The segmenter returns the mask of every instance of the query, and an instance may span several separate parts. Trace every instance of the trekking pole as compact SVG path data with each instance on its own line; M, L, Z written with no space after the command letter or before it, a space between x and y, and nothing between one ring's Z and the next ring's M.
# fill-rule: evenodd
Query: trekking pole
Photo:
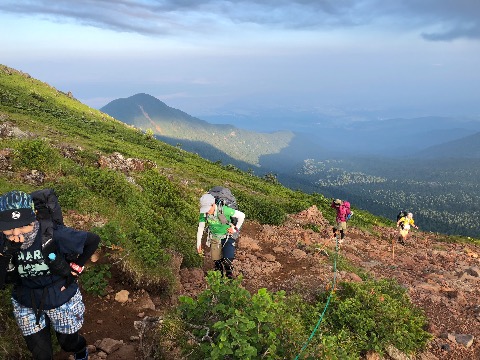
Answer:
M392 258L394 261L395 257L395 249L394 251L395 245L395 237L393 237L392 242Z

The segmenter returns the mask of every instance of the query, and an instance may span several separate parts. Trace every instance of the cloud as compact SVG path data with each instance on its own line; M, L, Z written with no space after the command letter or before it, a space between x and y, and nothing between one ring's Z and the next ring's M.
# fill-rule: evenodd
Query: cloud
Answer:
M429 31L422 31L421 35L425 40L434 41L450 41L462 38L480 40L480 1L472 0L404 0L400 2L396 11L408 22L417 24L418 27L431 28Z
M399 31L417 31L427 41L449 41L460 38L480 39L480 1L476 0L332 0L75 0L3 0L0 5L0 11L28 16L36 16L59 22L71 22L121 32L132 32L149 36L164 35L176 35L186 33L216 33L225 25L235 26L240 24L289 29L325 29L348 28L360 26L382 26L395 28Z
M427 40L434 41L449 41L461 38L472 39L480 39L480 28L479 24L469 23L471 24L459 24L452 28L447 29L429 33L422 33L422 37Z
M357 8L358 1L351 0L340 2L329 0L304 1L270 0L259 1L249 0L242 1L234 0L100 0L4 0L0 5L0 11L31 16L36 16L59 22L72 21L81 24L124 32L134 32L146 35L165 34L174 34L180 32L196 32L210 28L214 30L219 26L226 23L232 24L247 23L266 26L273 25L286 28L297 28L350 25L356 21L350 14Z

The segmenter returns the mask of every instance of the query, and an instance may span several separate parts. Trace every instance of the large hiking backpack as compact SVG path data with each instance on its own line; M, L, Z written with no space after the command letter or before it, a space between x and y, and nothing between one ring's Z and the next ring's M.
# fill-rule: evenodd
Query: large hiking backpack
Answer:
M64 225L63 217L61 207L59 203L57 195L53 189L44 189L35 191L30 194L34 203L36 213L36 217L39 222L47 221L51 222L53 226Z
M44 189L35 191L30 194L33 200L37 219L40 223L42 231L42 249L48 245L53 236L53 230L59 225L64 225L62 211L56 194L53 189Z
M396 217L397 222L403 217L407 217L408 213L407 211L403 210L401 210L397 215L397 219Z
M407 211L403 210L401 210L397 215L397 224L399 220L404 217L407 217L408 213ZM400 225L403 230L404 226L403 221Z
M219 212L218 216L221 222L225 224L229 222L228 221L223 214L223 206L225 206L238 210L238 207L236 199L229 188L224 187L218 186L212 188L207 192L215 197L215 202L217 206ZM230 222L235 226L237 222L237 218L231 216Z
M236 199L229 188L218 186L212 188L207 192L216 198L215 199L216 203L219 207L223 206L227 206L236 210L238 210L238 207Z
M353 212L351 210L351 206L349 202L347 201L343 201L342 203L342 207L343 205L347 211L346 210L347 214L346 217L346 221L350 220L353 215Z
M64 225L63 217L61 207L59 203L57 195L53 189L41 189L30 194L34 203L37 221L39 221L40 225L42 240L42 253L46 262L49 266L51 271L56 274L66 277L70 277L70 267L67 260L58 255L57 246L53 240L53 233L56 228Z

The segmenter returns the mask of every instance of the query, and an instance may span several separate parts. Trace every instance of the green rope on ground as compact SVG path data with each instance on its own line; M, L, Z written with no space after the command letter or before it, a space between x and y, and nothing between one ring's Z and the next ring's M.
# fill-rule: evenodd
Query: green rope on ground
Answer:
M314 336L318 329L322 321L328 307L331 299L335 290L336 280L337 274L337 270L336 266L337 262L338 252L339 247L338 246L338 237L336 237L336 242L334 260L334 267L333 265L334 270L334 274L332 282L332 287L326 303L322 313L316 325L311 334L306 342L303 346L299 353L294 360L298 360L303 351L304 351Z

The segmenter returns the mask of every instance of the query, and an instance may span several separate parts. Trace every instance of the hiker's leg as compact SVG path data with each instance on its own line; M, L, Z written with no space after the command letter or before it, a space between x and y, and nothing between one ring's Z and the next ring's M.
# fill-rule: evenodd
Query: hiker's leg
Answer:
M211 257L214 262L214 270L216 271L220 271L223 277L222 253L221 245L220 240L211 238Z
M222 258L230 259L233 260L235 256L236 249L235 244L236 246L236 241L230 236L226 237L228 238L222 239Z
M233 278L233 258L224 258L223 261L225 272L227 278Z
M222 240L222 254L223 258L222 258L226 276L229 278L233 278L233 260L235 256L235 239L234 239L230 236L228 236L228 237Z
M50 331L50 327L46 327L39 331L30 335L24 337L28 348L32 354L34 360L53 360L53 352Z
M56 308L52 309L46 311L54 329L55 330L57 339L60 346L64 351L75 353L75 359L84 359L87 357L86 352L86 339L78 333L82 326L84 321L85 305L79 289L76 292L67 302Z
M221 260L215 260L214 263L214 270L219 271L223 277L223 261Z
M338 222L337 225L336 229L340 232L340 239L338 241L340 244L343 243L345 236L346 226L346 222Z
M77 359L81 359L86 358L86 341L84 337L80 335L78 331L72 334L65 334L57 332L56 333L57 338L60 345L63 350L67 352L74 352Z
M48 317L43 312L41 315L37 326L36 322L37 320L36 315L33 309L22 305L14 299L12 299L13 311L14 316L28 348L32 354L34 360L40 360L46 359L50 360L53 359L53 354L50 330L50 322Z

